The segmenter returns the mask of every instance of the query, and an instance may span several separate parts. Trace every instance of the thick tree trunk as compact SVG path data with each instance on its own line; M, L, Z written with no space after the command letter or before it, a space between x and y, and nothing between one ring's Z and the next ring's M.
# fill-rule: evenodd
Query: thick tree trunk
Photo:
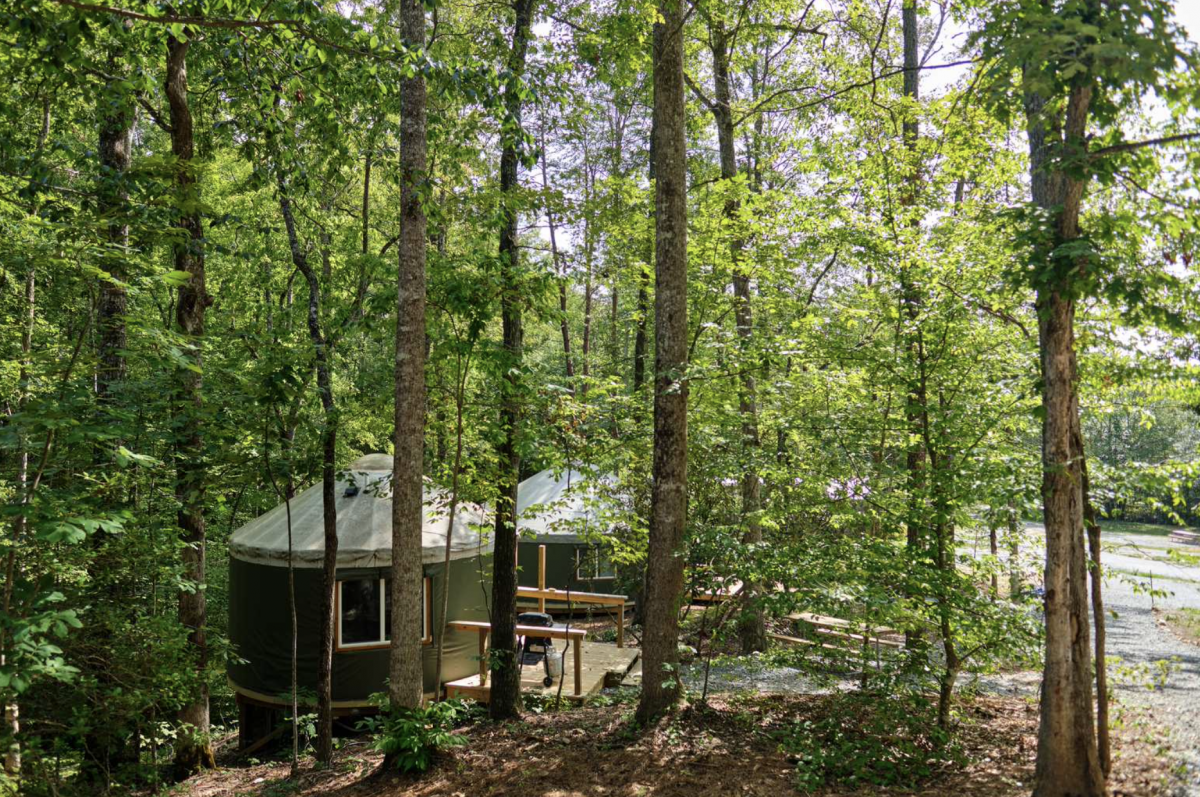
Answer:
M523 344L516 194L518 187L518 156L516 140L510 134L504 142L500 167L500 185L504 206L499 246L501 266L503 270L501 307L503 344L505 362L500 415L503 438L498 448L498 482L493 566L491 681L489 712L493 719L516 718L520 711L520 670L516 655L516 506L520 467L519 438L522 397L519 374ZM533 17L534 0L515 0L512 48L508 60L509 81L504 89L504 103L507 120L515 129L520 127L522 106L518 83L523 76Z
M421 198L427 178L427 88L421 70L401 81L401 227L399 245L398 297L394 379L394 460L392 538L390 702L395 709L419 707L423 698L421 611L424 436L426 400L425 377L426 343L426 256L427 220ZM401 0L403 37L408 47L423 52L425 45L425 14L422 0Z
M1082 461L1073 456L1075 435L1080 435L1074 327L1073 270L1087 264L1054 256L1054 251L1080 237L1079 219L1084 183L1068 173L1065 162L1084 153L1091 87L1081 81L1071 89L1064 119L1052 118L1042 97L1031 93L1026 99L1030 153L1032 195L1035 204L1056 216L1052 245L1042 254L1048 275L1037 294L1043 406L1042 489L1046 543L1045 586L1046 646L1034 794L1038 797L1069 795L1097 797L1106 791L1096 739L1092 701L1087 588L1087 561L1083 535Z
M750 365L753 361L753 318L749 275L745 272L743 260L744 241L735 230L729 242L735 306L735 321L740 351L739 404L742 438L741 512L743 543L757 546L763 539L759 516L761 509L761 481L757 468L761 445L758 426L755 372ZM714 100L712 106L718 137L721 178L728 182L727 190L735 190L733 183L738 174L735 144L735 131L731 103L729 38L722 20L710 19L709 29L714 75ZM739 638L743 655L765 649L766 641L764 612L754 604L759 585L747 582L743 592L752 602L739 618ZM733 197L726 199L723 211L727 224L737 225L740 203Z
M648 723L677 700L680 692L678 666L678 611L683 585L684 556L683 547L687 506L687 212L685 116L683 68L683 0L659 0L660 21L655 24L653 44L654 124L656 173L655 227L656 231L655 372L653 481L645 601L645 630L643 638L643 688L637 712L638 721Z
M182 553L185 576L195 587L180 592L178 612L181 624L187 628L200 684L198 695L179 712L181 730L175 746L175 777L186 778L203 768L216 767L209 733L208 650L206 635L206 534L204 508L206 473L202 425L202 371L179 368L179 412L182 417L177 448L177 480L178 520L185 546ZM175 269L190 276L179 289L176 307L176 322L188 345L192 347L192 363L201 369L206 307L212 302L206 291L202 219L200 215L199 190L195 172L193 125L188 96L186 59L190 44L170 36L167 43L166 95L169 107L176 194L182 214L177 223L187 236L174 250Z
M396 317L396 330L394 475L392 479L391 554L391 656L389 697L393 708L414 708L420 706L424 690L421 661L421 531L424 508L422 482L425 472L425 281L427 221L421 195L427 176L425 75L418 71L401 81L401 131L400 154L401 178L401 210ZM401 23L406 46L425 52L425 6L418 0L402 0Z
M318 389L324 417L322 431L322 510L324 542L320 615L321 619L320 648L318 652L317 691L317 738L315 751L317 760L327 764L332 758L332 659L334 640L334 614L338 541L336 505L336 443L338 420L332 390L331 358L328 343L321 327L319 281L300 243L285 182L281 173L278 178L280 207L285 223L293 263L309 284L307 322L310 338L314 348Z

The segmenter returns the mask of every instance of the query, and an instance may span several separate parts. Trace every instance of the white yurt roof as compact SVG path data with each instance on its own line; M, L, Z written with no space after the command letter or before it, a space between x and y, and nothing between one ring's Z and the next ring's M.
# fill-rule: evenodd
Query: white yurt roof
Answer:
M357 459L339 476L335 492L338 524L338 568L389 567L391 562L392 528L391 474L392 456L385 454L372 454ZM288 506L281 504L236 530L229 543L230 556L246 562L284 566L288 559ZM323 566L324 544L322 485L318 482L290 500L292 560L295 567L318 568ZM424 518L422 540L422 559L427 565L444 561L450 493L427 482L424 491ZM462 559L492 552L494 543L471 526L487 522L486 513L475 504L458 503L451 541L451 559ZM359 487L356 495L345 495L351 483Z
M595 475L575 470L556 471L544 470L522 481L518 487L517 508L517 527L522 539L533 539L539 542L579 543L587 541L588 534L601 534L607 531L608 525L603 516L608 500L597 488L598 479Z

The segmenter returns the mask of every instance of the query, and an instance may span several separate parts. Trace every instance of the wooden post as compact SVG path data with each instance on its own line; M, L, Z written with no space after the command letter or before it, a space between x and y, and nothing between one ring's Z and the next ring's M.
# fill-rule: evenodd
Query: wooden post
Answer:
M617 624L617 648L623 648L624 638L624 627L626 606L623 602L618 609Z
M575 697L582 697L582 677L581 664L582 662L580 637L576 636L573 640L574 668L574 677Z
M538 589L543 591L546 587L546 544L540 544L538 551ZM546 612L546 601L544 596L538 598L538 612Z
M487 658L487 639L489 629L481 628L479 631L479 663L480 685L481 687L486 685L487 677L489 670Z

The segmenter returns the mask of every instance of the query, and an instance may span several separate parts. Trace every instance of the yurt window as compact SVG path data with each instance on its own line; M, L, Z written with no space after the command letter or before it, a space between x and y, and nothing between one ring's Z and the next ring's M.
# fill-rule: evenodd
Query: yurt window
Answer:
M586 548L581 548L576 550L576 577L581 580L611 580L615 578L615 572L608 554L599 546L593 546Z
M384 578L352 578L339 581L337 597L338 649L359 649L386 646L390 640L391 612L391 596L389 579ZM422 641L428 643L432 640L431 602L430 578L425 578L422 583Z

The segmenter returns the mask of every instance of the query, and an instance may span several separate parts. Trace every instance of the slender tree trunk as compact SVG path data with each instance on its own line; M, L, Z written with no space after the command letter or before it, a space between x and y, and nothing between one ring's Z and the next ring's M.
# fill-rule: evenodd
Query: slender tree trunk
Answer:
M522 397L519 372L523 345L516 194L518 187L518 161L517 142L512 134L505 138L500 163L500 188L504 207L499 246L502 275L501 305L504 365L500 419L503 436L498 448L498 482L493 565L490 715L494 719L516 718L520 710L520 670L516 655L516 506L520 467L519 438ZM504 104L507 124L520 128L522 109L519 82L523 76L532 23L535 0L515 0L512 47L508 59L508 81L504 89Z
M582 377L580 393L585 399L590 386L592 339L593 297L594 292L593 277L594 255L593 222L589 214L584 216L584 259L585 263L583 323L581 346L581 365ZM584 151L585 165L585 206L591 204L591 186L594 179L591 165L587 162L589 152L585 145Z
M1084 516L1090 559L1089 565L1091 606L1095 633L1094 645L1097 717L1097 737L1101 769L1106 779L1111 773L1111 746L1109 726L1109 699L1107 681L1106 646L1106 621L1102 594L1101 539L1101 529L1095 512L1090 500L1090 488L1085 449L1081 435L1076 435L1076 457L1081 469L1081 486Z
M125 183L132 160L134 113L128 98L115 80L105 90L101 100L99 135L100 177L96 191L99 212L106 220L106 251L102 267L112 277L101 282L98 306L99 358L96 380L97 399L102 406L110 405L126 374L125 350L127 338L125 316L127 308L127 295L124 282L129 276L125 267L126 252L129 242L129 227L127 219L128 190ZM108 70L110 74L116 74L119 68L116 55L109 57Z
M270 460L269 434L264 429L263 446L265 470L276 495L284 501L287 532L287 564L290 625L290 679L291 737L290 776L293 780L299 776L298 647L298 625L293 557L294 553L292 517L290 503L295 493L289 454L293 428L291 431L282 429L280 435L281 451L287 464L287 479L284 490L279 489Z
M110 277L100 281L97 308L97 358L95 392L101 422L113 425L115 436L94 452L98 467L106 466L112 449L122 444L125 428L115 413L121 401L127 373L126 355L128 298L125 283L130 276L127 266L130 233L127 176L131 166L135 117L131 100L120 79L111 79L101 92L96 113L99 117L98 146L99 174L95 190L97 214L104 224L104 251L99 265ZM111 772L132 760L137 753L116 721L112 725L97 723L85 733L81 779L107 791ZM96 552L88 568L97 599L119 607L125 599L118 577L112 535L100 531L90 538ZM101 695L116 687L102 645L100 655L88 664ZM122 69L117 45L112 46L105 71L116 77ZM111 630L99 623L84 630L99 641ZM126 497L112 495L112 505L124 505Z
M998 527L998 519L994 517L989 519L988 527L989 533L989 547L990 553L993 558L993 570L991 576L991 593L993 600L998 599L999 595L999 583L998 556L999 550Z
M465 386L470 366L470 356L459 359L455 393L455 454L451 477L451 489L448 513L448 523L443 562L444 572L440 603L439 621L440 631L437 644L435 671L436 675L435 682L440 685L443 668L444 644L448 619L450 584L450 570L452 550L452 531L459 499L459 485L461 470L464 432L463 413L465 398Z
M929 534L925 522L929 509L927 499L926 452L924 447L922 430L927 423L927 397L923 381L916 375L923 357L920 333L922 298L920 289L911 273L911 259L901 264L901 289L905 328L903 334L906 356L910 376L907 392L905 416L909 440L906 462L909 503L906 521L906 546L909 557L914 562L925 558ZM918 41L919 33L916 0L905 0L902 13L903 53L904 61L903 94L915 106L919 99L919 62ZM903 143L908 154L906 166L909 172L900 205L908 210L916 206L920 172L918 149L919 141L919 124L916 107L907 108L902 128ZM906 630L906 641L910 647L916 646L920 635L916 630ZM919 234L920 220L914 216L910 221L914 234Z
M656 169L656 268L655 331L656 339L653 478L645 602L645 630L643 638L643 688L637 712L638 721L648 723L677 700L680 693L678 666L678 611L683 585L684 554L683 548L687 506L687 213L685 115L683 68L683 0L659 0L660 19L653 27L653 122Z
M1055 275L1039 287L1037 299L1043 406L1042 489L1046 543L1045 586L1046 646L1034 794L1038 797L1069 795L1096 797L1105 793L1105 781L1096 740L1092 700L1086 557L1083 523L1082 468L1080 460L1073 456L1075 435L1080 435L1074 329L1075 303L1072 269L1086 267L1086 262L1066 262L1054 253L1079 237L1079 218L1084 182L1068 173L1062 162L1086 152L1086 129L1092 91L1085 74L1071 89L1064 118L1057 118L1038 94L1026 96L1033 203L1054 215L1054 241L1043 254L1043 265Z
M1014 598L1020 593L1022 585L1022 579L1020 567L1020 520L1019 515L1015 507L1010 507L1008 512L1009 522L1008 528L1009 532L1009 577L1010 599Z
M427 181L427 89L422 70L417 70L401 82L401 217L394 383L395 392L392 542L392 616L389 696L393 709L420 707L423 697L421 613L424 437L426 401L425 374L426 346L426 284L427 220L422 198ZM406 46L424 53L426 19L421 0L401 0L401 22ZM433 687L440 697L440 683Z
M14 583L19 571L15 553L26 532L28 521L27 511L31 498L29 487L29 456L28 443L25 433L21 432L18 437L16 486L21 508L12 523L12 537L5 560L3 597L2 602L3 616L10 617L13 609ZM22 325L20 365L18 375L18 410L23 411L28 403L32 338L36 315L36 271L31 267L27 273L25 283L25 317ZM20 712L17 697L6 690L3 694L3 719L8 743L5 750L4 771L9 777L18 778L21 772ZM0 667L6 663L9 641L6 633L0 628Z
M759 545L763 538L759 517L761 509L761 481L757 468L761 444L758 425L755 373L749 364L753 361L753 317L749 276L745 269L743 254L745 242L736 230L730 237L730 253L735 306L735 321L740 353L739 411L742 429L741 451L742 455L741 501L742 541L748 545ZM730 41L722 20L710 17L709 27L714 79L714 100L711 108L717 127L721 176L727 183L727 190L735 191L734 182L738 175L730 82ZM760 585L747 582L743 591L751 603L739 618L739 638L743 655L765 649L766 643L764 612L755 602ZM738 224L740 202L732 196L725 201L723 212L728 225Z
M182 214L177 223L187 236L175 246L174 259L175 269L190 276L179 289L176 305L176 322L192 352L193 368L179 369L179 409L182 419L177 447L177 480L178 520L185 546L182 553L185 576L195 586L180 592L178 612L181 624L187 628L200 683L198 694L178 714L183 727L175 745L175 777L182 779L215 764L209 732L208 650L206 634L206 534L204 510L206 467L202 426L202 354L206 308L212 302L206 291L204 249L199 190L194 163L194 133L188 95L186 58L191 44L168 36L166 92L169 108L176 192Z
M569 318L568 314L569 280L565 263L561 260L557 242L557 230L549 193L544 110L539 129L541 152L540 163L546 215L549 232L553 267L558 276L560 324L566 375L571 389L574 393L574 365L571 349Z
M647 327L650 314L649 299L649 292L654 259L654 234L653 227L647 237L644 262L639 265L639 274L637 300L637 323L634 348L634 360L633 393L638 396L645 382L645 367L648 344ZM656 180L654 149L654 133L652 128L648 162L648 181L652 189ZM650 213L653 221L653 207Z
M322 512L324 540L321 603L321 628L317 678L317 726L316 759L325 764L332 759L332 659L334 640L334 613L338 543L336 501L336 443L338 420L332 390L331 353L321 325L320 309L321 305L319 280L300 243L285 182L281 173L278 180L280 206L285 223L293 263L308 282L308 303L307 324L315 355L318 391L324 416L322 431Z

